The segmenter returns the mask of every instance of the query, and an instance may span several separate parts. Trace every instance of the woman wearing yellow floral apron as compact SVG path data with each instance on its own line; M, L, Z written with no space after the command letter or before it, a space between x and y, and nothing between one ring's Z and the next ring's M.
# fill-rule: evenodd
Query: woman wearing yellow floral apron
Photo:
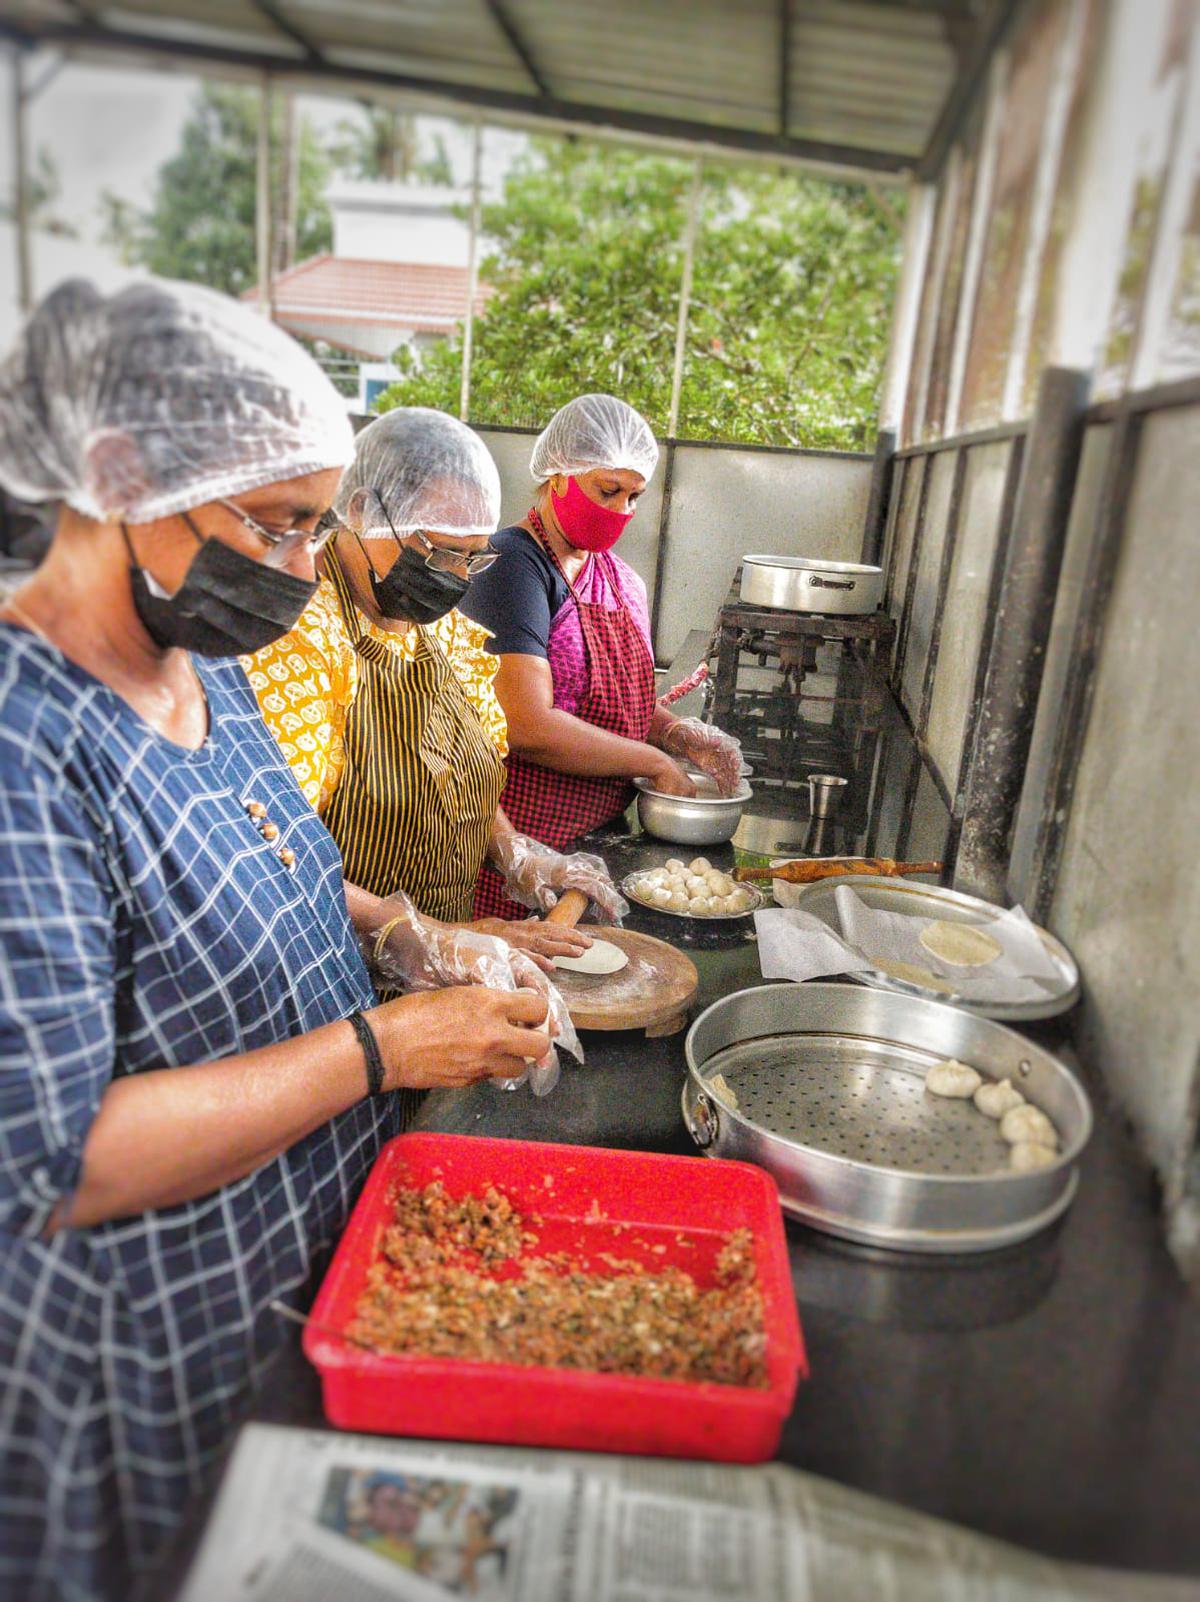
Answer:
M320 813L342 852L347 881L423 916L422 930L468 923L475 881L485 860L498 869L519 904L546 911L566 887L582 888L601 917L618 915L622 907L600 859L563 854L514 833L498 806L505 780L506 724L493 684L497 666L485 631L457 609L473 573L495 561L487 542L499 519L499 482L494 463L478 436L454 418L424 408L389 412L362 431L332 507L340 526L323 554L321 586L293 631L246 662L260 706L309 801ZM587 935L540 922L488 919L470 926L525 950L539 965L585 948Z

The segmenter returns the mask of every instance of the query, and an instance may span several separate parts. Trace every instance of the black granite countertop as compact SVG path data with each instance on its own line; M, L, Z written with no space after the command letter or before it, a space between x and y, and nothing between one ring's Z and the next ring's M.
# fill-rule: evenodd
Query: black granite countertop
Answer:
M847 1246L788 1223L793 1276L811 1369L784 1433L780 1458L807 1470L1057 1557L1200 1576L1200 1298L1188 1294L1164 1248L1151 1175L1084 1065L1077 1064L1098 1114L1075 1202L1060 1224L1023 1246L963 1259L909 1257ZM621 1032L586 1036L587 1066L568 1070L549 1098L483 1087L429 1096L417 1126L439 1131L674 1151L694 1151L682 1122L683 1034L661 1041ZM922 855L936 854L949 820L911 768L917 759L897 718L880 718L873 756L861 766L872 793L848 796L847 819L824 844L828 853L870 849L889 856L920 830ZM675 941L692 955L700 975L699 1007L761 981L751 919L698 927L635 907L628 926ZM298 1337L283 1352L253 1417L270 1422L320 1426L319 1382L299 1353ZM738 851L795 849L807 826L806 800L796 791L760 790L734 841ZM703 854L719 867L733 864L735 847L682 848L650 840L629 819L587 841L608 860L615 878L669 856ZM198 1506L189 1533L147 1598L172 1598L205 1509ZM1040 1043L1065 1049L1063 1025L1036 1026ZM911 802L923 792L927 815L914 823ZM902 783L909 809L896 804L895 785Z

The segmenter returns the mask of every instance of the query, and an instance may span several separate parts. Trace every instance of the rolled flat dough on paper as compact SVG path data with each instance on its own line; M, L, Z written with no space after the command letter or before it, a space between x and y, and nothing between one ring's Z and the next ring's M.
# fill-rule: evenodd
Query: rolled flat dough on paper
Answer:
M609 975L620 971L628 965L629 959L627 952L610 942L597 938L588 949L578 957L559 956L554 959L554 968L593 975Z
M921 945L936 958L958 967L978 967L987 965L1001 955L1002 947L994 938L978 928L964 924L938 921L931 923L922 930L919 937Z
M877 969L892 977L947 995L955 993L951 985L934 975L930 970L898 960L885 959L872 956L870 960Z

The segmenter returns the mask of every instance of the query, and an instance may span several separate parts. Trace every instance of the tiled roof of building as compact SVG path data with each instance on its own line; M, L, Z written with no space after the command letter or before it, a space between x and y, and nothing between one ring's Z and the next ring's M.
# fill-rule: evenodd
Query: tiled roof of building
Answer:
M276 320L286 327L290 317L308 324L326 319L333 325L359 324L418 333L448 333L465 313L469 271L464 267L365 260L319 255L297 265L274 278L273 293ZM480 282L476 295L475 313L481 312L492 289ZM253 299L258 291L250 290L244 298Z

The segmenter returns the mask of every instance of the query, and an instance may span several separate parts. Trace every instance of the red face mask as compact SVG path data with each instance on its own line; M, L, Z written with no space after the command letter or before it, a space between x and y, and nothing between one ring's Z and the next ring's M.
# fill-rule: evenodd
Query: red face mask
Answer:
M565 495L550 494L555 517L564 535L574 547L592 552L604 552L612 548L620 538L634 513L618 512L600 505L588 497L575 478L570 477Z

